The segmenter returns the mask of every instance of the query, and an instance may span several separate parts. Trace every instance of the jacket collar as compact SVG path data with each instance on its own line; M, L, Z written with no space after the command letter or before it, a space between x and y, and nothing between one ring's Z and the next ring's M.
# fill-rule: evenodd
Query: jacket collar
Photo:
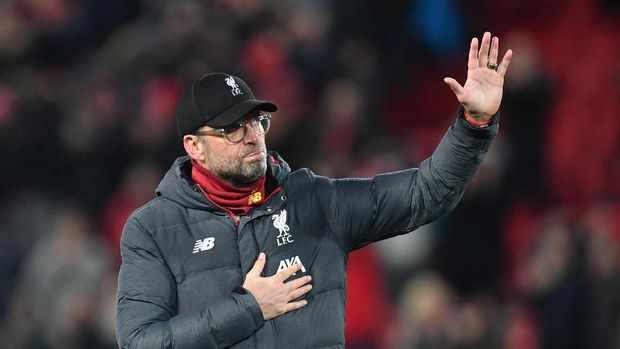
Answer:
M221 210L208 201L198 187L191 179L191 160L188 155L177 158L160 183L156 190L156 195L168 199L188 208L214 211ZM282 189L287 177L291 171L289 165L275 152L268 152L267 165L268 163L267 176L267 183L271 180L276 180Z

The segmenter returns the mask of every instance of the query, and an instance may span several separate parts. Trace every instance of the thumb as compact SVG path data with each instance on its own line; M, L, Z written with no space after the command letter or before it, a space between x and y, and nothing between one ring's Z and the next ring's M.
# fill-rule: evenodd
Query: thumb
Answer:
M446 77L445 79L444 77L444 82L450 87L455 94L456 96L459 100L463 93L463 88L456 80L452 78Z
M258 257L254 265L250 271L249 270L248 275L259 276L262 272L264 268L265 264L265 253L261 252Z

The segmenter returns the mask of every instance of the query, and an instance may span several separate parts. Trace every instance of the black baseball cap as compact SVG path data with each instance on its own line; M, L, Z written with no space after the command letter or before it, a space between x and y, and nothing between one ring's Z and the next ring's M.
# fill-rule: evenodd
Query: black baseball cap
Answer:
M277 111L277 106L272 102L256 99L248 85L241 78L225 73L210 73L201 76L191 84L185 88L178 101L177 108L177 127L179 134L183 136L191 133L203 125L207 125L215 128L227 126L242 118L245 114L254 109L270 112Z

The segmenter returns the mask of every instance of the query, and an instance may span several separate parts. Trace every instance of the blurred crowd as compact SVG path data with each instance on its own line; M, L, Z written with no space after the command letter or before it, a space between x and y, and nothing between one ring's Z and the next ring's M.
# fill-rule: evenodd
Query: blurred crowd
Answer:
M415 232L353 252L350 257L346 336L348 348L427 349L620 349L620 96L620 0L533 1L447 0L303 0L281 1L239 0L106 0L0 0L0 320L0 348L115 348L114 323L120 234L128 214L154 196L155 187L174 159L184 153L175 125L176 99L183 85L205 72L224 71L244 77L259 98L272 100L280 107L267 138L268 149L280 152L293 168L308 167L319 174L336 177L362 177L415 166L430 154L455 117L458 102L442 80L445 75L465 81L468 40L488 29L500 37L500 52L510 48L516 52L506 78L500 135L458 207L448 216Z

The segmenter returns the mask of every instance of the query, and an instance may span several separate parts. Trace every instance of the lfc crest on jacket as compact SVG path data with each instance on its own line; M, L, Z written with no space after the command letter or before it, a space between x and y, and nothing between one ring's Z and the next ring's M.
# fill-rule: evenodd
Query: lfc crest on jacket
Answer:
M273 224L276 229L280 232L276 238L278 246L282 246L294 242L292 236L289 232L290 229L286 221L287 219L287 213L285 209L282 209L280 213L272 215Z

